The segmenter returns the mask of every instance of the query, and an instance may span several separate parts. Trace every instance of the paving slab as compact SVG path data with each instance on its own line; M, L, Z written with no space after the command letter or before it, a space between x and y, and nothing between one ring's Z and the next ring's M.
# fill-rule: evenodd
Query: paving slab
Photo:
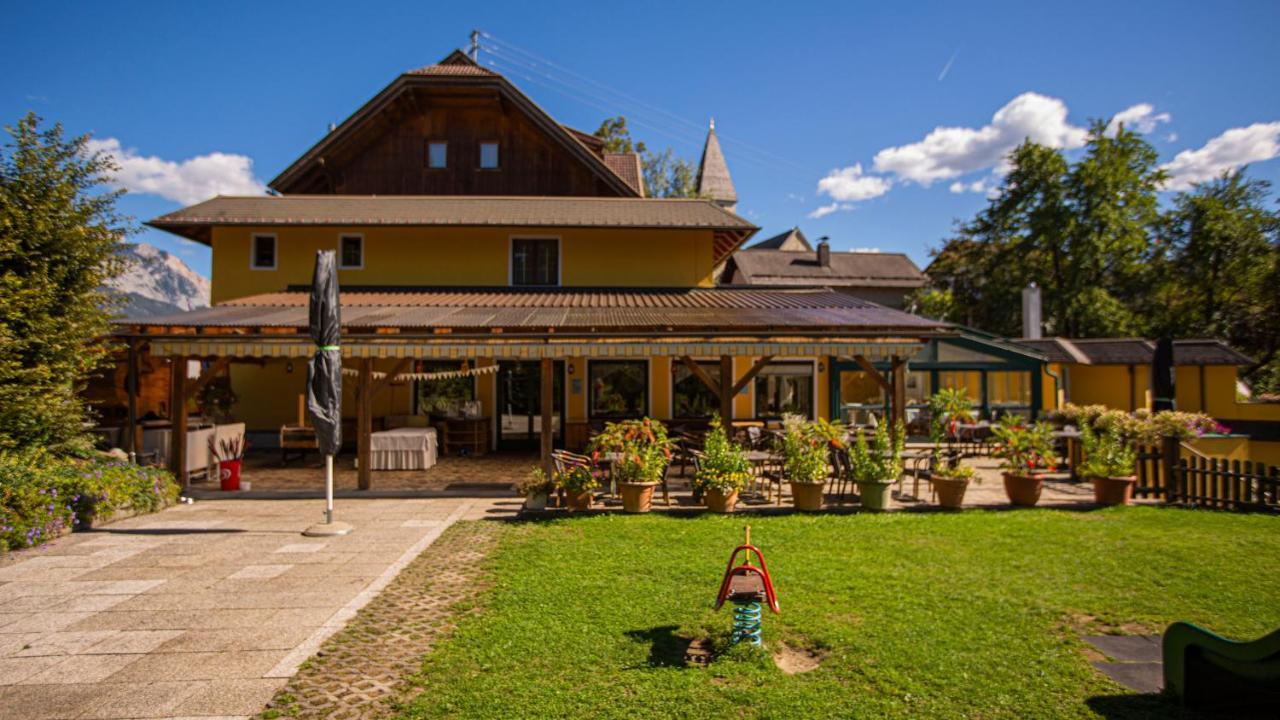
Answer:
M455 520L485 516L492 501L457 497L341 500L340 517L357 528L353 535L314 542L299 534L321 514L322 504L312 500L202 500L63 538L38 551L14 553L0 560L0 718L116 718L246 717L258 714L301 665Z

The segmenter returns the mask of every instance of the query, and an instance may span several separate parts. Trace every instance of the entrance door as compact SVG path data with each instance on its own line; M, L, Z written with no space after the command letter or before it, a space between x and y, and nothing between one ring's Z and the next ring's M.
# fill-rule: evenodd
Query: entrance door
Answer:
M537 449L540 445L541 422L540 409L540 361L499 361L498 382L498 449ZM553 415L554 445L561 445L564 400L564 363L556 360L553 364Z

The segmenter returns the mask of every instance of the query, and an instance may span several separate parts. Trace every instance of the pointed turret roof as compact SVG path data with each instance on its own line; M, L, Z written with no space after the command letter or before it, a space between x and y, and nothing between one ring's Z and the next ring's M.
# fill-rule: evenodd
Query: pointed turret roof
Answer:
M697 180L697 192L702 197L711 199L732 212L735 208L737 200L736 192L725 159L715 132L715 123L713 117L709 124L709 129L700 164Z

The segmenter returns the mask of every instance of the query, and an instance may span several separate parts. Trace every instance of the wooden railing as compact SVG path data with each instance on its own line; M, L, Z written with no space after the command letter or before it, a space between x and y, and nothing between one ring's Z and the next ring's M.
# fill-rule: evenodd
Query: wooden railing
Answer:
M1210 457L1185 443L1166 441L1161 447L1137 446L1137 481L1134 494L1163 497L1166 502L1224 509L1280 511L1280 467L1251 462Z

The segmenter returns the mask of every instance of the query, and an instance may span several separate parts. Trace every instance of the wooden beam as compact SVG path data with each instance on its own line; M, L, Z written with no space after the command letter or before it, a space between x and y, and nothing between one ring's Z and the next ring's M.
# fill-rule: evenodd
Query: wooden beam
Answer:
M771 362L774 356L764 356L757 360L742 378L738 379L734 384L731 390L731 394L736 396L744 388Z
M888 393L892 392L891 383L874 366L874 365L861 355L854 355L853 359L856 364L866 372Z
M548 357L541 360L539 409L540 419L540 446L541 462L549 478L553 469L552 458L554 428L553 424L554 402L554 361Z
M720 378L718 395L720 403L720 417L728 432L733 416L733 392L732 388L733 368L733 357L723 354L720 358Z
M170 469L179 483L185 490L188 486L188 476L186 471L187 409L186 379L187 361L184 356L176 356L171 359L170 413L171 419L169 458Z
M896 441L897 426L900 422L905 424L906 394L906 385L905 378L907 362L905 358L893 357L891 364L892 391L891 395L890 430L891 437Z
M357 445L358 487L361 491L371 489L371 450L373 385L372 380L372 359L362 357L359 361L359 372L357 390Z
M138 340L132 338L128 344L126 384L127 400L127 436L125 440L125 446L132 462L136 455L138 445L137 430L138 356Z
M399 361L392 371L388 373L383 377L375 381L372 387L372 396L376 397L392 383L401 374L408 370L413 362L412 358L404 358Z
M189 400L193 398L206 386L215 378L230 366L230 358L216 358L208 367L203 370L198 378L193 382L188 384L186 391L186 398Z
M720 394L720 388L714 379L689 356L680 356L680 360L686 365L692 374L696 377L719 399Z

